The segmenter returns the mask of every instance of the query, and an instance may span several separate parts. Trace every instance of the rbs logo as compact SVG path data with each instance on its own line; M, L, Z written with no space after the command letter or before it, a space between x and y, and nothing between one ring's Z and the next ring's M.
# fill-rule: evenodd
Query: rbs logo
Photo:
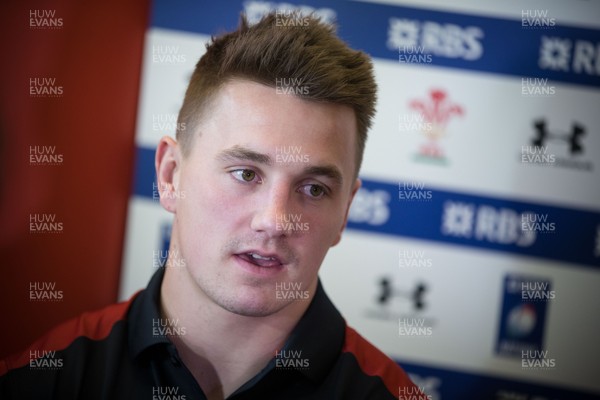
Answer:
M389 219L390 215L389 204L391 197L389 193L383 190L369 190L361 187L356 194L349 212L348 221L356 223L364 223L376 226L385 224Z
M486 205L475 206L475 204L456 201L446 201L444 205L441 230L443 235L467 238L474 238L475 240L508 245L516 245L520 247L528 247L534 244L537 234L537 229L522 229L522 216L514 210L506 208L499 209Z
M463 27L453 24L441 24L437 22L390 18L389 21L387 47L393 50L422 48L427 53L446 58L460 58L471 61L479 59L483 53L483 47L481 43L484 33L481 28L474 26Z
M600 43L595 43L583 40L572 40L568 38L541 36L540 50L538 64L540 68L556 71L572 72L585 75L600 76Z

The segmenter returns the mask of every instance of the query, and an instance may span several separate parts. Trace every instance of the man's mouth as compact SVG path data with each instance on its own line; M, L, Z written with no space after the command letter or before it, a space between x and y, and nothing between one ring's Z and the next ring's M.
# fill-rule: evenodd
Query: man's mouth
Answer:
M267 255L252 251L252 252L243 253L237 254L237 256L248 262L261 267L269 268L274 267L278 267L283 265L282 261L275 255Z

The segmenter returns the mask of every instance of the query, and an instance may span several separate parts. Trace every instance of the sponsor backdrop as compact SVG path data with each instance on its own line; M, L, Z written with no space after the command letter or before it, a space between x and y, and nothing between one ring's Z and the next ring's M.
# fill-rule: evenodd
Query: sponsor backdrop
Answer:
M340 36L352 46L373 55L380 90L378 112L368 143L362 173L363 185L352 207L344 240L329 253L320 273L325 287L350 324L399 362L432 399L599 399L600 320L598 316L600 276L600 112L600 6L591 2L505 2L483 5L478 2L406 2L292 1L284 3L261 1L200 2L155 0L146 36L137 122L135 179L128 212L120 294L122 300L141 288L166 256L171 218L159 205L153 165L154 149L161 136L175 133L177 115L188 79L210 36L236 27L241 10L254 22L271 9L297 16L293 29L302 29L302 12L315 12L327 21L337 22ZM411 394L398 392L399 399L409 399Z

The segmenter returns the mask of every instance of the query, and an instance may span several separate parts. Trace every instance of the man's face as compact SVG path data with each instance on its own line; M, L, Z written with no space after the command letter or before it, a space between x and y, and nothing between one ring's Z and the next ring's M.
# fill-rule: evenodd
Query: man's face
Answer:
M191 277L203 295L220 306L234 313L251 316L271 315L297 300L283 299L277 288L313 291L316 286L318 270L329 248L339 241L352 198L360 184L355 178L356 123L353 110L345 106L306 101L289 94L278 94L274 88L247 81L239 80L227 83L220 91L199 127L188 156L183 158L176 147L178 162L173 178L175 189L182 194L172 205L175 216L173 239Z

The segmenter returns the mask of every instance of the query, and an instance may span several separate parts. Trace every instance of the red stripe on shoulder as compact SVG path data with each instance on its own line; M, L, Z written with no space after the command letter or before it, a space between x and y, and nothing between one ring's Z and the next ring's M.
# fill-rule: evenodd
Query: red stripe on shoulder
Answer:
M373 376L379 376L383 381L388 391L394 396L398 396L399 388L414 388L411 393L419 393L419 389L410 379L406 373L399 365L360 335L352 328L346 325L345 340L342 352L348 352L354 355L361 369L366 375Z
M30 361L30 352L35 351L58 351L63 350L69 346L73 341L80 337L85 337L94 340L101 340L107 337L115 324L124 318L138 292L127 301L110 305L102 309L90 312L86 312L74 318L64 322L54 328L30 345L26 350L9 356L3 360L0 360L0 376L6 374L9 370L19 368L27 365Z

